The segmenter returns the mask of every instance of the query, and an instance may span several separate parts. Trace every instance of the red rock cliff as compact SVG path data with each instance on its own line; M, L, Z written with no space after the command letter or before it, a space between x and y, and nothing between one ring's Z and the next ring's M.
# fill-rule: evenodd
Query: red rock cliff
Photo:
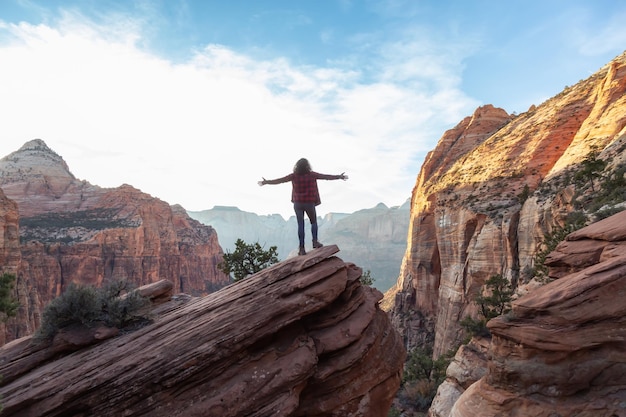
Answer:
M32 333L38 327L41 308L71 283L100 285L105 280L126 279L138 286L164 279L172 280L176 291L197 295L204 294L228 284L228 277L216 268L223 255L214 230L188 217L184 209L166 203L127 185L111 189L101 188L75 178L61 157L48 148L42 140L34 140L27 143L19 150L0 160L0 187L6 196L16 203L19 211L20 259L17 269L21 306L17 319L9 321L6 334L7 340ZM18 230L8 222L5 229ZM12 241L7 248L16 246Z
M590 192L587 185L575 183L572 179L583 161L594 153L607 163L603 176L623 175L626 123L626 54L620 56L593 75L525 113L514 117L492 106L484 106L443 135L435 149L427 155L413 191L407 248L397 285L386 293L384 305L391 312L395 325L403 332L408 348L433 343L435 357L458 345L465 335L458 323L464 316L477 314L473 300L488 278L495 274L502 274L516 286L530 279L536 253L541 249L545 234L566 223L568 214L576 209L590 221L594 216L591 206L580 197Z
M494 416L530 416L545 417L554 416L609 417L626 415L626 304L624 300L626 284L626 210L618 214L593 224L569 235L556 249L546 262L560 278L515 301L511 312L490 321L488 325L493 336L486 375L467 389L453 405L449 417Z

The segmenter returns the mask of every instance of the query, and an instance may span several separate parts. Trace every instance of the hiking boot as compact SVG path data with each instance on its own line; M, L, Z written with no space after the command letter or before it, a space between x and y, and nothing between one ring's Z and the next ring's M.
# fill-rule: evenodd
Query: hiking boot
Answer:
M306 252L304 247L300 247L299 250L298 255L305 255L306 253Z
M319 248L323 247L323 244L316 240L312 243L313 248Z

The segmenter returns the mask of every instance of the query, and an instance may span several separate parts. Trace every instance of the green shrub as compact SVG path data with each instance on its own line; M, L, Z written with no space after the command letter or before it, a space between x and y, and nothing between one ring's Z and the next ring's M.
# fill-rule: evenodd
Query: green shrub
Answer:
M277 246L271 246L267 251L257 242L253 244L248 244L240 238L235 243L235 249L233 253L228 252L223 255L223 262L217 266L223 272L227 274L233 273L234 281L238 281L243 279L262 270L279 261L277 255Z
M517 195L517 197L521 205L522 204L523 205L526 200L530 197L532 193L528 185L526 184L523 189L522 192Z
M584 223L566 223L565 227L557 227L551 232L544 235L544 243L543 241L544 248L537 253L534 259L533 276L542 281L549 281L548 272L548 268L545 264L545 261L548 255L555 249L558 244L564 240L567 235L584 226Z
M594 180L601 177L601 172L603 171L607 164L604 160L597 158L598 154L596 151L592 151L582 163L579 169L574 176L577 185L580 187L587 183L588 183L592 191L595 193Z
M401 417L401 411L396 408L392 406L388 413L387 417Z
M468 343L472 336L489 337L491 334L486 325L487 321L486 319L475 319L469 316L465 316L459 323L462 328L467 332L468 336L464 342Z
M16 279L15 275L9 273L5 273L0 276L0 316L3 321L5 321L10 317L14 317L20 304L13 298L12 293Z
M371 276L371 272L372 271L368 270L363 272L360 278L360 283L363 285L372 286L375 280L376 279Z
M72 284L58 297L52 300L45 308L42 314L42 323L35 335L35 340L51 340L60 329L76 324L90 327L100 324L104 324L111 327L124 328L138 321L146 321L145 315L141 315L141 310L149 304L149 299L132 290L126 281L114 281L100 288Z
M408 354L405 364L402 382L402 386L398 397L401 403L406 406L419 411L426 411L430 406L436 394L438 386L445 380L446 374L446 370L452 359L456 350L454 349L437 359L433 359L432 354L432 349L422 348L417 348L411 350Z
M467 316L458 323L471 335L476 336L489 336L490 334L486 324L491 319L497 317L510 311L511 307L511 302L514 292L512 285L506 278L499 274L492 276L487 280L483 289L476 297L474 301L478 304L480 318L477 319Z

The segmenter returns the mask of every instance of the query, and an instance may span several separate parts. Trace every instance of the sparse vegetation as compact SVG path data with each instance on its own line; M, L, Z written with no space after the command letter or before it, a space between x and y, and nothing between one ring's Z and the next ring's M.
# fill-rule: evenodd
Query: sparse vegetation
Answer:
M570 212L571 218L564 227L557 227L550 232L544 235L543 249L536 253L534 260L534 265L532 275L540 281L546 282L549 280L548 275L548 269L545 263L547 256L555 249L558 244L564 240L567 235L584 226L584 216L573 215Z
M398 394L398 398L402 406L413 410L422 411L427 411L431 404L436 394L438 386L445 380L447 368L455 354L456 349L454 349L436 359L432 357L432 349L426 348L417 348L410 351L405 364L403 377L401 387Z
M138 220L124 219L118 219L118 209L114 209L99 208L89 210L40 214L36 216L20 218L20 241L25 242L35 240L42 242L59 242L68 244L79 240L75 231L77 230L86 231L101 230L113 228L130 227L136 227L140 224Z
M19 306L19 302L13 298L12 291L14 287L16 279L15 275L9 273L5 273L0 276L0 319L5 322L10 317L14 317Z
M486 324L489 320L509 312L511 308L511 303L514 292L512 285L506 278L499 274L492 276L487 280L481 293L476 296L475 301L479 308L479 318L475 319L467 315L459 324L467 331L470 336L491 336Z
M524 203L530 196L532 194L528 185L526 184L523 189L521 193L517 195L517 197L521 205L522 204L523 206Z
M371 271L369 270L363 272L360 278L360 281L362 285L372 286L375 280L376 279L371 276Z
M267 251L257 242L253 244L248 244L240 238L235 243L235 249L232 253L228 252L223 255L223 262L218 265L219 270L227 274L233 274L234 281L239 281L266 268L279 261L277 254L277 246L271 246Z
M59 330L72 325L80 325L91 327L101 324L122 329L139 322L147 322L148 318L142 311L149 303L149 299L140 295L138 291L132 291L127 281L119 280L110 283L100 288L72 284L58 297L52 300L45 308L42 314L42 323L35 335L35 341L51 340Z
M606 161L597 158L598 154L595 150L590 152L586 159L582 162L580 170L575 174L574 179L576 183L580 185L584 183L589 183L592 192L595 192L594 184L594 180L600 177L602 172L606 166Z

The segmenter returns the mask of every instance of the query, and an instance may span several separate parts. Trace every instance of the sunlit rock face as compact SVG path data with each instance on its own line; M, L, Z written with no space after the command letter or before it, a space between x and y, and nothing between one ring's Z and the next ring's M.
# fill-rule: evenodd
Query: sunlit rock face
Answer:
M197 295L204 294L228 284L228 277L217 269L217 265L223 258L215 230L190 218L182 207L170 205L128 185L115 188L102 188L77 179L72 175L63 159L49 148L43 141L37 139L26 143L22 148L0 160L0 186L7 198L16 203L19 217L20 259L17 269L19 294L21 305L17 318L8 322L5 334L6 340L30 334L38 327L42 307L59 294L71 283L99 285L108 280L125 279L138 286L164 279L172 280L176 291Z
M517 286L530 278L535 256L541 247L545 234L565 224L568 214L576 209L574 200L582 190L572 179L583 161L593 154L608 163L605 172L617 172L625 162L626 134L626 54L618 57L593 75L523 114L513 115L490 105L481 107L442 136L435 149L427 155L413 191L407 247L397 284L385 294L384 308L391 313L394 324L402 333L408 348L432 343L436 357L459 345L465 335L458 322L467 315L476 316L477 309L473 299L492 275L501 274Z
M388 315L377 307L383 293L360 283L362 269L337 257L338 246L330 245L274 265L250 277L203 297L194 297L185 302L175 297L153 309L154 322L136 331L117 335L106 329L68 330L48 344L32 345L29 338L20 339L0 348L0 394L3 400L3 416L71 416L86 415L115 417L124 415L177 416L224 416L336 417L353 416L386 417L398 387L406 354L401 337L392 327Z
M490 321L488 325L493 337L489 351L486 375L466 390L455 403L449 415L455 417L516 415L523 416L626 416L626 304L623 299L626 294L626 210L569 235L548 258L547 265L558 272L559 278L515 301L511 312Z

